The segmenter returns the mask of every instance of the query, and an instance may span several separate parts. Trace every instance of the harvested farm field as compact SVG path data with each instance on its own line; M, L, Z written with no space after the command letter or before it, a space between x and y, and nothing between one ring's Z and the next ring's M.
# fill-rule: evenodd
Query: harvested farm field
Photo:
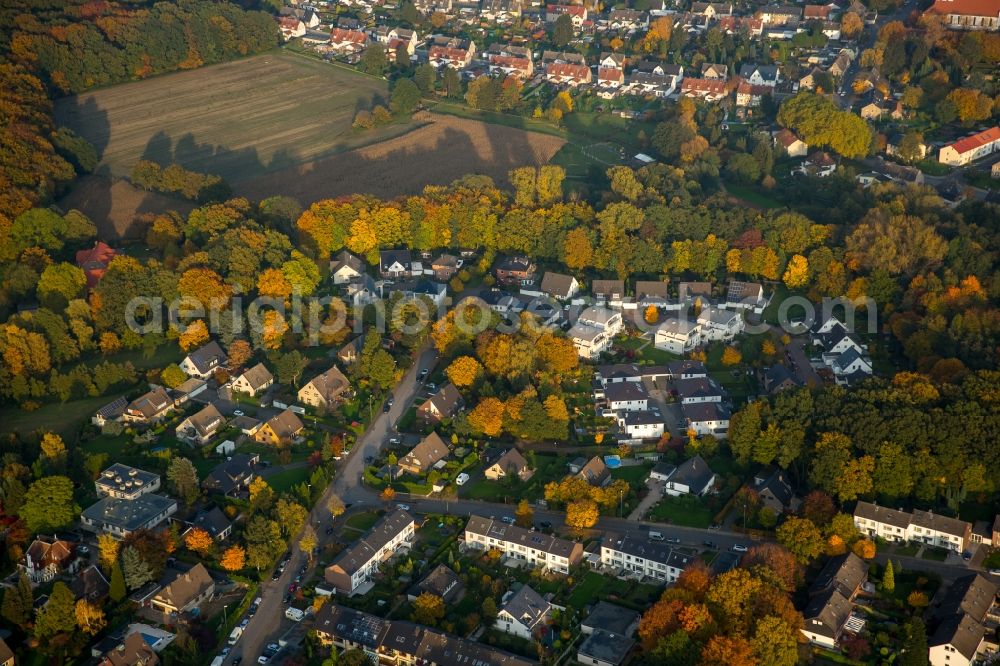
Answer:
M68 126L94 144L101 158L98 171L111 177L127 177L138 160L147 159L163 164L176 163L195 171L218 174L232 183L402 134L417 126L412 122L393 123L368 132L357 132L350 127L357 111L388 103L388 82L341 67L292 53L271 53L250 58L101 89L55 101L56 123Z
M520 129L438 114L420 113L413 118L423 126L404 135L332 157L310 162L238 183L233 187L237 193L254 199L283 193L302 202L356 193L364 193L384 197L418 193L428 184L446 184L469 173L489 175L499 183L507 182L507 172L516 166L545 164L566 143L564 139L550 135L528 132Z

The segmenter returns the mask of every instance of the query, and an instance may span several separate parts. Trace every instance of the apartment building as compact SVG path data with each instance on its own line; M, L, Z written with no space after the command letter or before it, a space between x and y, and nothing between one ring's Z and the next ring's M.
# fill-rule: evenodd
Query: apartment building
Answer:
M465 547L483 550L497 549L503 552L505 557L525 561L537 567L560 573L566 573L583 558L583 549L581 544L480 516L471 516L466 526L465 535Z
M868 502L859 501L854 513L854 523L863 534L880 537L889 541L913 541L958 552L965 550L971 538L972 527L970 523L957 519L939 515L929 511L916 510L909 512L882 507Z
M607 536L601 542L601 565L620 572L627 576L638 578L647 577L663 583L675 582L683 570L693 561L693 557L675 550L665 543L627 536Z
M414 518L406 511L398 509L384 517L364 536L340 554L337 558L325 571L325 580L343 594L352 595L376 574L381 563L393 556L400 548L410 548L417 527Z

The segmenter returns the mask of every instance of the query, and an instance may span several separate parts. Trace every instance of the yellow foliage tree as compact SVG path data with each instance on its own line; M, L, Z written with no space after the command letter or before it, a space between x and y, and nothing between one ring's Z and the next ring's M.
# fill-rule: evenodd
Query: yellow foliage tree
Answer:
M257 282L257 289L261 296L279 299L283 301L289 298L292 292L292 286L285 276L284 272L275 268L270 268L263 271L260 275Z
M826 547L826 554L829 556L834 556L841 555L847 552L847 546L842 537L836 534L832 534L827 540Z
M481 374L483 370L482 366L476 359L466 355L456 358L448 367L445 372L448 378L455 386L462 387L467 387L472 386Z
M487 397L482 399L468 415L469 425L486 436L495 437L499 435L502 429L505 406L502 401L494 397Z
M205 529L195 527L188 531L185 535L185 547L189 550L197 553L203 556L207 555L213 544L213 540L210 534Z
M245 559L246 555L245 550L242 546L234 545L225 550L220 561L220 565L227 571L233 572L242 570L245 565Z
M273 310L269 310L264 313L262 320L262 342L265 348L275 350L281 348L283 337L289 328L288 324L284 316L280 312Z
M85 633L92 636L102 631L106 624L105 616L102 607L89 603L86 599L81 599L77 601L75 608L75 615L78 628Z
M577 529L586 529L594 526L599 518L599 509L597 504L593 500L586 499L570 502L566 508L566 516L565 521L568 526Z
M390 486L386 486L381 493L380 497L383 501L388 502L392 501L395 497L395 490Z
M866 560L870 560L874 558L876 554L876 544L872 541L868 539L860 539L851 547L854 554Z
M809 274L809 269L808 260L804 256L796 254L792 256L788 263L782 279L787 286L792 289L796 289L804 287L808 284Z
M119 338L114 332L103 332L100 337L99 346L102 354L106 355L115 353L121 350L121 343Z
M769 357L773 357L776 353L776 348L774 343L769 339L765 339L762 344L761 351L765 356Z
M728 366L733 366L739 364L742 360L742 355L740 351L731 346L727 346L722 355L722 364Z
M178 344L185 352L190 351L208 342L210 336L206 325L204 321L199 319L187 325L178 338Z
M98 561L102 570L109 574L117 561L121 542L116 539L109 533L102 533L97 537L98 553Z
M648 305L644 313L644 318L647 324L654 324L658 321L659 317L659 310L653 305Z
M59 435L52 433L45 433L40 444L42 456L50 460L55 460L62 459L66 454L66 448L62 439Z

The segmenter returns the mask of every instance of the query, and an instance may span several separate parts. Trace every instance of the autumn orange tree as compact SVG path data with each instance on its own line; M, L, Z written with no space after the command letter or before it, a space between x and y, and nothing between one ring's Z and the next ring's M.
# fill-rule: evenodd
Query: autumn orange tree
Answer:
M203 556L207 554L212 547L214 542L210 534L206 530L196 527L191 529L185 534L184 539L186 548Z
M649 305L645 310L644 315L645 322L649 324L654 324L658 321L659 317L659 312L655 305Z
M458 356L448 367L445 372L449 379L455 386L462 387L467 387L472 386L483 371L483 366L475 359L469 356Z
M244 548L238 545L234 545L225 550L220 560L220 565L227 571L233 572L242 570L245 566L246 553Z
M568 526L577 529L586 529L592 527L596 524L599 517L599 511L598 506L594 501L587 499L574 501L569 503L566 508L566 516L565 521Z

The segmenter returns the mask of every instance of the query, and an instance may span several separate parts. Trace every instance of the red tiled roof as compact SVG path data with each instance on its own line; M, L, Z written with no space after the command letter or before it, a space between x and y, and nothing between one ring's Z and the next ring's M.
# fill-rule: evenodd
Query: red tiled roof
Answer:
M725 92L727 82L714 79L684 78L682 84L682 92L692 92L713 93L720 94Z
M817 18L824 19L828 18L830 14L830 7L825 5L806 5L804 8L804 17L807 19L813 19Z
M291 16L286 16L279 19L280 26L285 29L297 29L300 21L297 17Z
M435 58L453 60L460 60L464 61L468 56L468 51L466 50L441 46L434 46L430 49L429 56L430 60Z
M952 14L970 16L986 16L995 17L1000 16L1000 0L935 0L934 4L927 11L930 13L946 15Z
M102 241L98 241L93 248L86 250L81 250L76 253L76 262L79 267L84 270L89 288L95 287L106 272L108 264L117 254L115 250Z
M622 70L618 68L611 68L601 67L598 71L598 81L622 81L624 78L624 74Z
M963 154L995 141L1000 141L1000 125L976 134L959 140L949 145L953 149L960 154Z
M550 63L546 69L546 73L551 76L568 77L585 80L590 75L590 70L588 66L584 65L579 65L567 63Z
M573 16L583 17L586 11L585 7L578 5L565 5L551 4L547 6L547 12L554 13L564 13Z
M737 88L737 94L742 94L761 95L770 94L772 90L771 87L764 85L753 85L746 81L741 81Z
M507 56L496 54L490 54L489 59L490 64L504 67L508 67L526 71L531 69L531 61L526 58L522 58L511 56Z
M364 44L367 40L367 35L363 32L338 28L331 31L331 42L338 43L345 43Z

